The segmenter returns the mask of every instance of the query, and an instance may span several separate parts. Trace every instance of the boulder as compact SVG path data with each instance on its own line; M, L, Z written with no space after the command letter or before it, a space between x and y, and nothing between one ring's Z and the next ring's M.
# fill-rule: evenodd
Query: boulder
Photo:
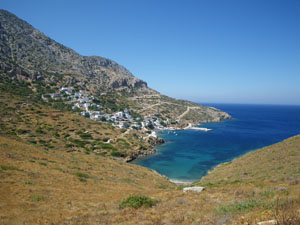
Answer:
M258 222L258 225L275 225L276 223L276 221L274 220L270 220L266 221Z
M205 189L204 187L196 186L194 187L187 187L183 188L183 192L193 191L194 192L198 192L199 193Z

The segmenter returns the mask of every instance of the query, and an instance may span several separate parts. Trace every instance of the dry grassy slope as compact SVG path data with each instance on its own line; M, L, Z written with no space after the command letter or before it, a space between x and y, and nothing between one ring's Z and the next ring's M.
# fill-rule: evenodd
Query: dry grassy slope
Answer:
M209 182L213 183L220 182L218 183L226 182L224 183L237 182L244 182L267 181L278 182L288 180L294 180L299 178L300 174L300 135L292 137L279 143L254 151L235 159L231 162L221 164L208 173L209 174L201 179L201 183L205 183Z
M295 162L299 159L300 137L296 136L283 142L249 154L234 161L227 166L219 167L200 181L206 184L206 190L200 194L190 193L184 193L161 176L148 169L114 160L98 155L79 152L68 153L64 151L47 151L43 148L33 146L20 141L0 136L0 224L159 224L231 224L243 216L244 220L259 221L274 218L277 198L283 209L299 210L300 206L299 194L300 186L297 180L299 176L299 164L292 166L288 162ZM152 208L130 209L120 210L119 205L122 199L134 194L142 194L162 200L158 205ZM271 165L276 169L280 163L285 175L276 172L261 180L264 170L257 170L256 176L249 179L243 179L244 173L249 173L254 170L257 164L246 161L251 154L257 162L261 154L274 160ZM224 173L219 179L217 174L225 171L232 174L232 178L226 181L220 182L225 177ZM235 163L241 161L240 168L234 167ZM283 163L283 157L287 159L287 163Z
M121 200L129 195L138 194L143 194L155 197L157 193L173 187L174 186L163 177L145 168L106 158L102 156L92 155L88 155L81 153L74 153L70 154L62 151L47 151L18 141L3 137L0 138L0 224L46 224L52 222L56 224L64 222L75 224L79 221L87 221L91 220L90 224L94 224L102 220L107 215L116 213L113 211L119 211L118 207Z
M218 195L218 202L216 209L222 219L222 215L229 221L236 221L241 216L243 216L254 224L255 222L270 219L287 217L295 217L296 222L282 223L278 224L300 224L300 216L299 212L300 206L300 135L285 140L281 142L249 153L232 161L217 166L198 182L193 185L200 185L208 187L209 191Z
M94 152L98 154L119 156L116 154L133 155L151 152L151 143L146 142L141 138L146 135L137 131L131 130L125 133L125 130L118 129L108 125L85 118L74 113L60 111L34 102L20 97L6 94L0 94L0 134L12 136L17 136L26 141L51 151L80 151L89 154ZM110 138L112 143L106 143Z
M174 120L182 120L183 124L185 121L186 123L191 122L196 123L212 121L216 122L225 119L229 119L232 117L225 112L209 107L203 106L189 101L183 100L174 99L160 94L153 95L135 96L128 99L134 103L134 105L138 106L138 112L143 115L154 114L160 114L163 120L167 119Z

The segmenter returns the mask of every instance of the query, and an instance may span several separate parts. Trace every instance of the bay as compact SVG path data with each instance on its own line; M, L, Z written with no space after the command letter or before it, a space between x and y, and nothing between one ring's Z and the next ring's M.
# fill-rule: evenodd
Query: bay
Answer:
M212 131L206 132L198 130L161 131L157 134L166 141L166 144L157 147L157 153L140 160L133 162L136 164L153 169L161 174L166 175L169 179L177 181L193 181L198 180L203 176L211 169L218 164L229 161L250 151L276 143L295 135L300 134L300 106L278 105L254 105L232 104L206 104L204 105L215 107L230 114L233 119L215 123L205 123L200 126L212 129Z

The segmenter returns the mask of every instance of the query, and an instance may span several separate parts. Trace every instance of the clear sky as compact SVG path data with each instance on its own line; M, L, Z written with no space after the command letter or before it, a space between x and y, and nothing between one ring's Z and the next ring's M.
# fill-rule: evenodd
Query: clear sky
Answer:
M199 102L236 103L300 104L300 0L294 0L180 0L94 0L53 0L49 1L35 0L0 0L0 7L9 11L28 22L55 40L73 49L83 55L97 55L109 58L126 67L137 77L146 81L149 87L172 97L187 99Z

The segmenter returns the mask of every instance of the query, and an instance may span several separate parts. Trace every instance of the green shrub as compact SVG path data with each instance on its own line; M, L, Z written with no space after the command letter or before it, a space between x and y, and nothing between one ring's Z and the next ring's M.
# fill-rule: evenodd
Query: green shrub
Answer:
M45 144L46 142L46 141L41 139L42 140L37 141L41 144Z
M25 134L29 131L22 129L18 129L17 132L17 134Z
M273 202L268 202L253 200L244 200L244 201L232 203L227 204L219 206L217 209L217 212L221 214L228 214L240 212L248 211L254 208L271 209L273 208L274 204Z
M147 147L143 145L140 145L140 150L147 150Z
M88 175L84 173L79 172L75 172L74 175L78 176L80 178L89 178L89 175Z
M38 130L37 128L35 132L38 134L45 134L45 133L41 127L38 128Z
M131 196L123 200L120 205L120 209L129 208L134 208L136 209L142 207L148 208L154 206L158 203L158 200L153 199L146 196L141 195L137 195L135 196Z
M104 143L105 142L106 142L111 138L105 137L102 139Z
M65 144L66 149L67 148L71 148L75 146L72 144Z
M121 138L119 138L118 137L117 142L120 142L127 143L125 139Z
M44 200L44 196L40 195L34 195L33 197L32 195L32 200L35 201L39 201Z
M93 139L92 135L88 133L83 133L79 135L82 139Z
M31 140L33 139L27 141L33 144L37 144L37 141L35 140Z
M117 151L112 151L111 154L111 156L118 157L123 157L126 155L124 153Z
M47 163L45 162L39 162L40 165L47 166Z
M3 170L16 170L17 168L13 166L1 165L0 164L0 169Z
M84 141L77 139L69 138L68 140L73 143L77 146L82 147L83 148L86 144L90 144L89 143L88 141Z
M106 150L117 151L117 149L113 146L111 144L105 143L103 144L101 144L101 148Z

